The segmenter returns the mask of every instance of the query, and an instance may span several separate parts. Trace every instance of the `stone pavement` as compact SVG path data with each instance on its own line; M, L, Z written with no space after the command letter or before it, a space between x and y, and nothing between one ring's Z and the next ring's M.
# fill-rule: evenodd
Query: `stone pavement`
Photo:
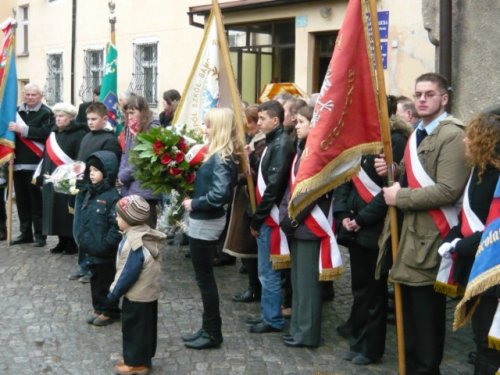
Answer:
M180 338L181 334L199 329L201 316L200 296L194 280L190 262L184 255L188 249L168 246L163 255L162 294L159 303L158 347L152 374L307 374L315 375L354 374L397 374L394 326L389 325L386 352L381 364L359 367L340 359L348 347L348 342L336 334L335 327L348 317L351 300L349 289L349 269L335 284L336 299L324 305L323 316L323 343L318 349L288 348L281 344L281 333L249 334L243 321L247 316L259 314L259 303L242 304L232 302L230 296L246 287L247 276L238 273L238 265L215 268L221 299L224 342L220 349L197 351L185 349ZM61 374L112 374L112 366L121 354L121 333L119 322L105 327L94 327L84 322L91 309L89 285L66 279L76 266L76 255L50 255L49 248L55 245L56 237L50 237L46 248L35 248L28 244L8 247L5 241L0 242L0 375ZM443 375L471 374L474 368L466 362L468 352L474 349L469 325L457 333L447 332L445 355L441 368ZM450 325L455 302L448 302L448 329ZM14 239L17 234L17 223L14 223Z

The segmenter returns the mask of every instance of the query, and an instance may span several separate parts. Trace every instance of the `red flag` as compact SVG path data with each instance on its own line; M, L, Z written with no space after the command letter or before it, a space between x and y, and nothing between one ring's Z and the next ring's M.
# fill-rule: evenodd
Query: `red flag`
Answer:
M382 148L375 77L375 59L371 33L371 24L366 0L349 0L343 24L338 35L330 64L324 79L319 98L316 104L307 141L295 182L289 208L290 217L295 217L301 210L321 196L347 180L359 170L362 155L380 152Z

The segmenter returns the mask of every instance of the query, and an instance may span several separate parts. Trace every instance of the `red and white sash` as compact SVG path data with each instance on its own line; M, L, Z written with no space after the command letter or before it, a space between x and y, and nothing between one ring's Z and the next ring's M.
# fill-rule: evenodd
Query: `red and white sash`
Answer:
M498 205L498 201L494 198L491 203L489 213L485 223L481 222L481 221L473 211L470 206L469 196L468 192L472 177L474 171L472 171L464 193L463 205L461 213L461 233L464 238L469 236L476 232L482 232L485 228L492 220L496 218L496 212L494 206ZM497 183L497 188L500 184L500 179Z
M46 142L47 154L52 162L58 167L64 164L70 164L75 161L67 155L61 148L58 143L56 137L56 133L52 132ZM36 179L41 173L43 162L43 158L38 165L33 176L33 179Z
M435 185L435 183L432 179L426 172L421 163L418 157L416 139L416 132L413 132L411 135L406 147L404 158L406 169L408 184L409 188L421 188ZM446 206L428 210L428 212L432 218L442 238L446 236L452 227L458 223L458 211L456 206Z
M484 231L485 226L473 211L470 206L469 193L469 189L473 173L472 171L465 189L462 209L461 214L461 233L463 237L468 237L475 232L480 231Z
M265 219L265 223L271 228L270 249L270 259L273 264L273 269L288 268L290 263L290 255L288 243L286 236L279 226L279 207L275 204L271 208L270 215ZM256 196L257 204L260 204L267 186L262 174L262 162L267 150L267 146L262 154L258 171L256 191Z
M329 281L334 279L343 272L343 265L341 256L334 232L334 226L332 205L330 203L328 218L317 204L315 205L311 212L305 220L304 223L313 234L320 239L319 275L319 281ZM297 154L292 165L290 181L290 191L295 183L295 165L297 161Z
M352 178L352 181L356 190L361 197L366 203L370 203L377 194L382 190L380 186L375 183L367 174L362 167L361 167L357 175Z
M37 157L42 158L44 150L44 146L43 143L33 141L22 136L20 134L16 134L16 137L32 151ZM24 126L28 126L18 113L16 115L16 123L22 124Z

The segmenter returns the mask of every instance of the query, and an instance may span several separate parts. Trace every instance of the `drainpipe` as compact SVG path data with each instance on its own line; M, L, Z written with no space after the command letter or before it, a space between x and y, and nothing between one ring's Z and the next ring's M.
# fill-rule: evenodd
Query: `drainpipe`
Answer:
M76 50L76 22L77 4L77 0L72 0L72 28L71 51L71 87L70 91L71 99L71 103L76 103L75 98L75 72Z
M451 62L452 54L452 0L440 0L440 8L439 23L440 27L439 34L439 73L446 77L450 86L450 91L449 100L447 106L447 111L449 112L451 107L453 94L452 73L452 60Z

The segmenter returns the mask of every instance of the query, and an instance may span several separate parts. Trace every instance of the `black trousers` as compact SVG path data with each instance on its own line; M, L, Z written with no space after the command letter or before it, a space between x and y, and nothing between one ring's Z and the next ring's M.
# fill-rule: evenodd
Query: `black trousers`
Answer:
M143 366L152 367L152 358L155 356L157 343L158 301L146 302L144 303L131 301L124 297L122 307L122 338L124 362L129 366Z
M33 238L33 229L35 239L43 239L47 237L42 235L42 196L41 189L31 183L33 171L20 170L22 171L14 171L14 185L16 197L16 203L20 225L20 229L21 235L29 238Z
M248 274L248 279L249 285L248 283L249 288L259 294L260 294L261 290L261 286L260 281L258 277L258 262L257 258L242 258L242 262L246 269Z
M93 307L95 312L116 319L120 317L119 300L111 304L106 298L115 275L116 272L115 263L103 263L101 264L91 264L89 267L92 273L90 281L91 293Z
M477 307L472 317L472 327L477 350L474 375L494 375L500 367L500 355L498 351L493 349L488 348L488 335L498 304L498 299L492 295L483 294Z
M416 286L401 285L405 339L406 362L407 374L411 375L415 374L422 375L440 375L439 367L443 356L445 333L446 295L434 292L433 285L414 287Z
M213 270L213 259L217 249L217 245L218 241L207 241L193 238L189 238L190 249L191 253L191 258L195 274L196 281L201 293L203 307L202 322L202 328L216 339L222 339L221 324L222 324L219 307L219 297L218 290Z
M387 313L387 279L375 280L375 270L378 254L378 250L364 247L354 243L349 249L351 268L351 275L353 302L350 319L352 330L352 335L350 341L350 350L356 352L361 353L365 356L373 360L378 360L384 355L385 348Z
M6 189L2 186L0 189L0 230L2 230L6 231L6 218L7 220L6 212L5 193Z

